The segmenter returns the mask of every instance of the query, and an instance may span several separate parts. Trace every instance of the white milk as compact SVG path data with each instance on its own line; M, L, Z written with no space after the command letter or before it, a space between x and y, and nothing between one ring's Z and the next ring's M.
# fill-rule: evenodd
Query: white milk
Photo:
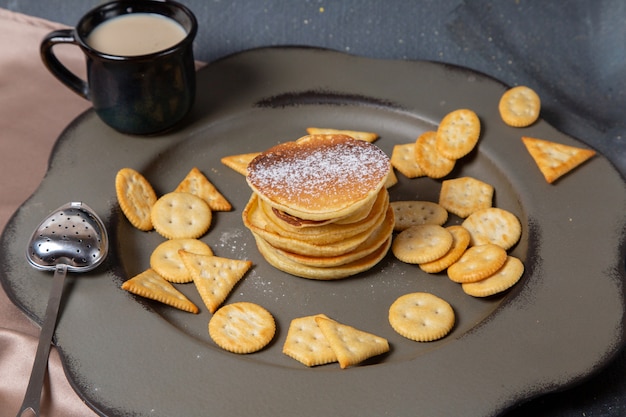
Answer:
M93 48L103 53L119 56L134 56L148 54L164 50L176 44L185 38L187 34L183 27L177 22L167 17L158 14L148 13L131 13L113 18L102 23L93 30L87 39L87 43Z

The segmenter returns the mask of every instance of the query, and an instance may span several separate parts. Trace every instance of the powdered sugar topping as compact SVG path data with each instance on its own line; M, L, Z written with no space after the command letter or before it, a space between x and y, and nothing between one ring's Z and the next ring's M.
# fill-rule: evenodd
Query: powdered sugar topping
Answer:
M279 145L263 153L250 164L248 180L251 186L271 199L277 198L287 204L291 202L299 206L304 206L312 210L316 209L318 205L326 207L335 203L339 204L343 201L358 201L371 193L374 187L378 186L386 176L389 170L389 159L385 153L373 144L339 136L327 139L307 141L303 143L292 142Z

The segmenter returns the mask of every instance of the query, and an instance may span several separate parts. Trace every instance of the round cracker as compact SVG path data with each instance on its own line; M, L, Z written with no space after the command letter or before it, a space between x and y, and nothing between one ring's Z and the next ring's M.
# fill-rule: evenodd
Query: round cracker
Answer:
M405 263L418 264L433 261L441 257L447 253L451 247L453 242L453 238L450 232L443 227L438 225L417 225L404 230L397 235L392 244L392 251L396 258Z
M480 245L490 243L498 245L507 250L517 243L521 236L521 224L518 218L512 213L503 209L494 207L490 207L476 211L467 217L462 224L470 233L471 237L471 245Z
M494 274L480 281L472 283L462 283L462 289L467 294L476 297L486 297L500 293L510 288L517 283L522 276L524 271L524 266L521 260L509 255L504 265Z
M480 135L481 127L479 118L474 111L467 109L458 109L447 114L440 123L436 133L436 148L439 153L446 158L456 160L461 158L471 152L477 144Z
M455 315L454 311L448 302L432 294L423 292L416 292L403 295L394 301L390 307L388 319L391 326L397 333L404 337L415 341L426 342L437 340L447 335L453 328L455 321Z
M447 271L449 278L453 281L459 283L476 282L490 276L500 269L504 264L507 258L507 252L501 247L494 244L483 244L485 245L473 246L466 250L459 260L450 266Z
M470 241L470 234L466 229L459 225L454 225L446 228L451 234L453 238L453 243L451 248L444 256L433 261L419 264L420 269L428 273L437 273L443 271L458 260L463 254L469 245Z
M243 354L252 353L262 349L273 339L276 328L274 318L270 312L257 304L246 302L237 302L222 307L214 313L208 324L208 329L210 336L217 345L223 349L234 353Z
M179 250L183 250L190 253L206 255L213 255L211 248L205 243L197 239L171 239L163 242L155 248L150 257L150 264L151 268L168 281L176 283L184 283L191 282L193 279L179 254Z
M433 178L441 178L447 175L453 170L456 161L445 157L437 151L436 142L436 131L427 131L418 137L415 143L415 159L417 163L428 177Z
M501 97L498 108L502 120L508 125L514 127L525 127L530 125L538 119L540 113L541 103L540 99L536 92L527 86L517 86L506 91Z
M208 231L212 218L212 213L207 203L201 198L191 194L182 192L171 192L160 197L153 206L151 212L151 219L155 230L164 237L168 239L198 238Z

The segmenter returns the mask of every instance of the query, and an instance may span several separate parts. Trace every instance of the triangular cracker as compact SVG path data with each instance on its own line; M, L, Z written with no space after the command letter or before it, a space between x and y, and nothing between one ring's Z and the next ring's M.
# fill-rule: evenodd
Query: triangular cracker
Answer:
M248 167L249 163L260 153L258 151L253 153L242 154L226 156L221 158L221 162L228 167L241 174L247 177Z
M134 294L163 303L187 312L198 313L199 311L198 307L194 304L171 284L152 269L147 270L129 279L122 284L121 288Z
M397 184L398 182L398 178L395 172L395 168L392 166L390 170L384 185L384 187L388 189Z
M194 283L204 303L212 314L214 313L227 297L233 288L251 267L253 262L246 260L237 260L208 255L193 254L182 250L179 253L186 267L192 275Z
M363 331L328 318L317 316L315 320L337 357L341 369L358 364L371 357L376 356L389 351L389 345L387 340L381 337Z
M196 195L206 201L211 209L214 211L229 211L233 208L229 202L197 167L194 167L181 182L174 191L177 192L185 192Z
M596 152L590 149L585 149L566 145L546 140L528 137L522 137L522 141L542 173L548 183L552 183L584 162L594 156Z
M337 357L315 320L318 317L329 318L323 314L314 315L296 318L291 321L289 328L283 347L283 353L309 367L331 363L337 361Z

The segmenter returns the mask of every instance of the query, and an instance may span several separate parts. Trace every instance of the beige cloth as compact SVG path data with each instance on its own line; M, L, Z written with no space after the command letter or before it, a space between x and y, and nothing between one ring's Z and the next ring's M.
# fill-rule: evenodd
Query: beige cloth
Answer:
M90 103L73 93L47 72L39 57L39 44L45 34L62 26L47 21L0 9L0 116L0 231L4 228L11 215L19 206L37 187L46 171L48 158L54 143L65 127L84 110L90 107ZM25 392L36 349L39 327L34 324L16 307L9 300L5 292L0 289L0 417L14 417L19 409ZM86 406L70 386L64 374L58 353L54 348L50 356L49 368L42 399L41 415L48 417L87 417L97 415ZM62 61L79 74L84 74L84 60L79 48L68 45L59 45L56 50Z

